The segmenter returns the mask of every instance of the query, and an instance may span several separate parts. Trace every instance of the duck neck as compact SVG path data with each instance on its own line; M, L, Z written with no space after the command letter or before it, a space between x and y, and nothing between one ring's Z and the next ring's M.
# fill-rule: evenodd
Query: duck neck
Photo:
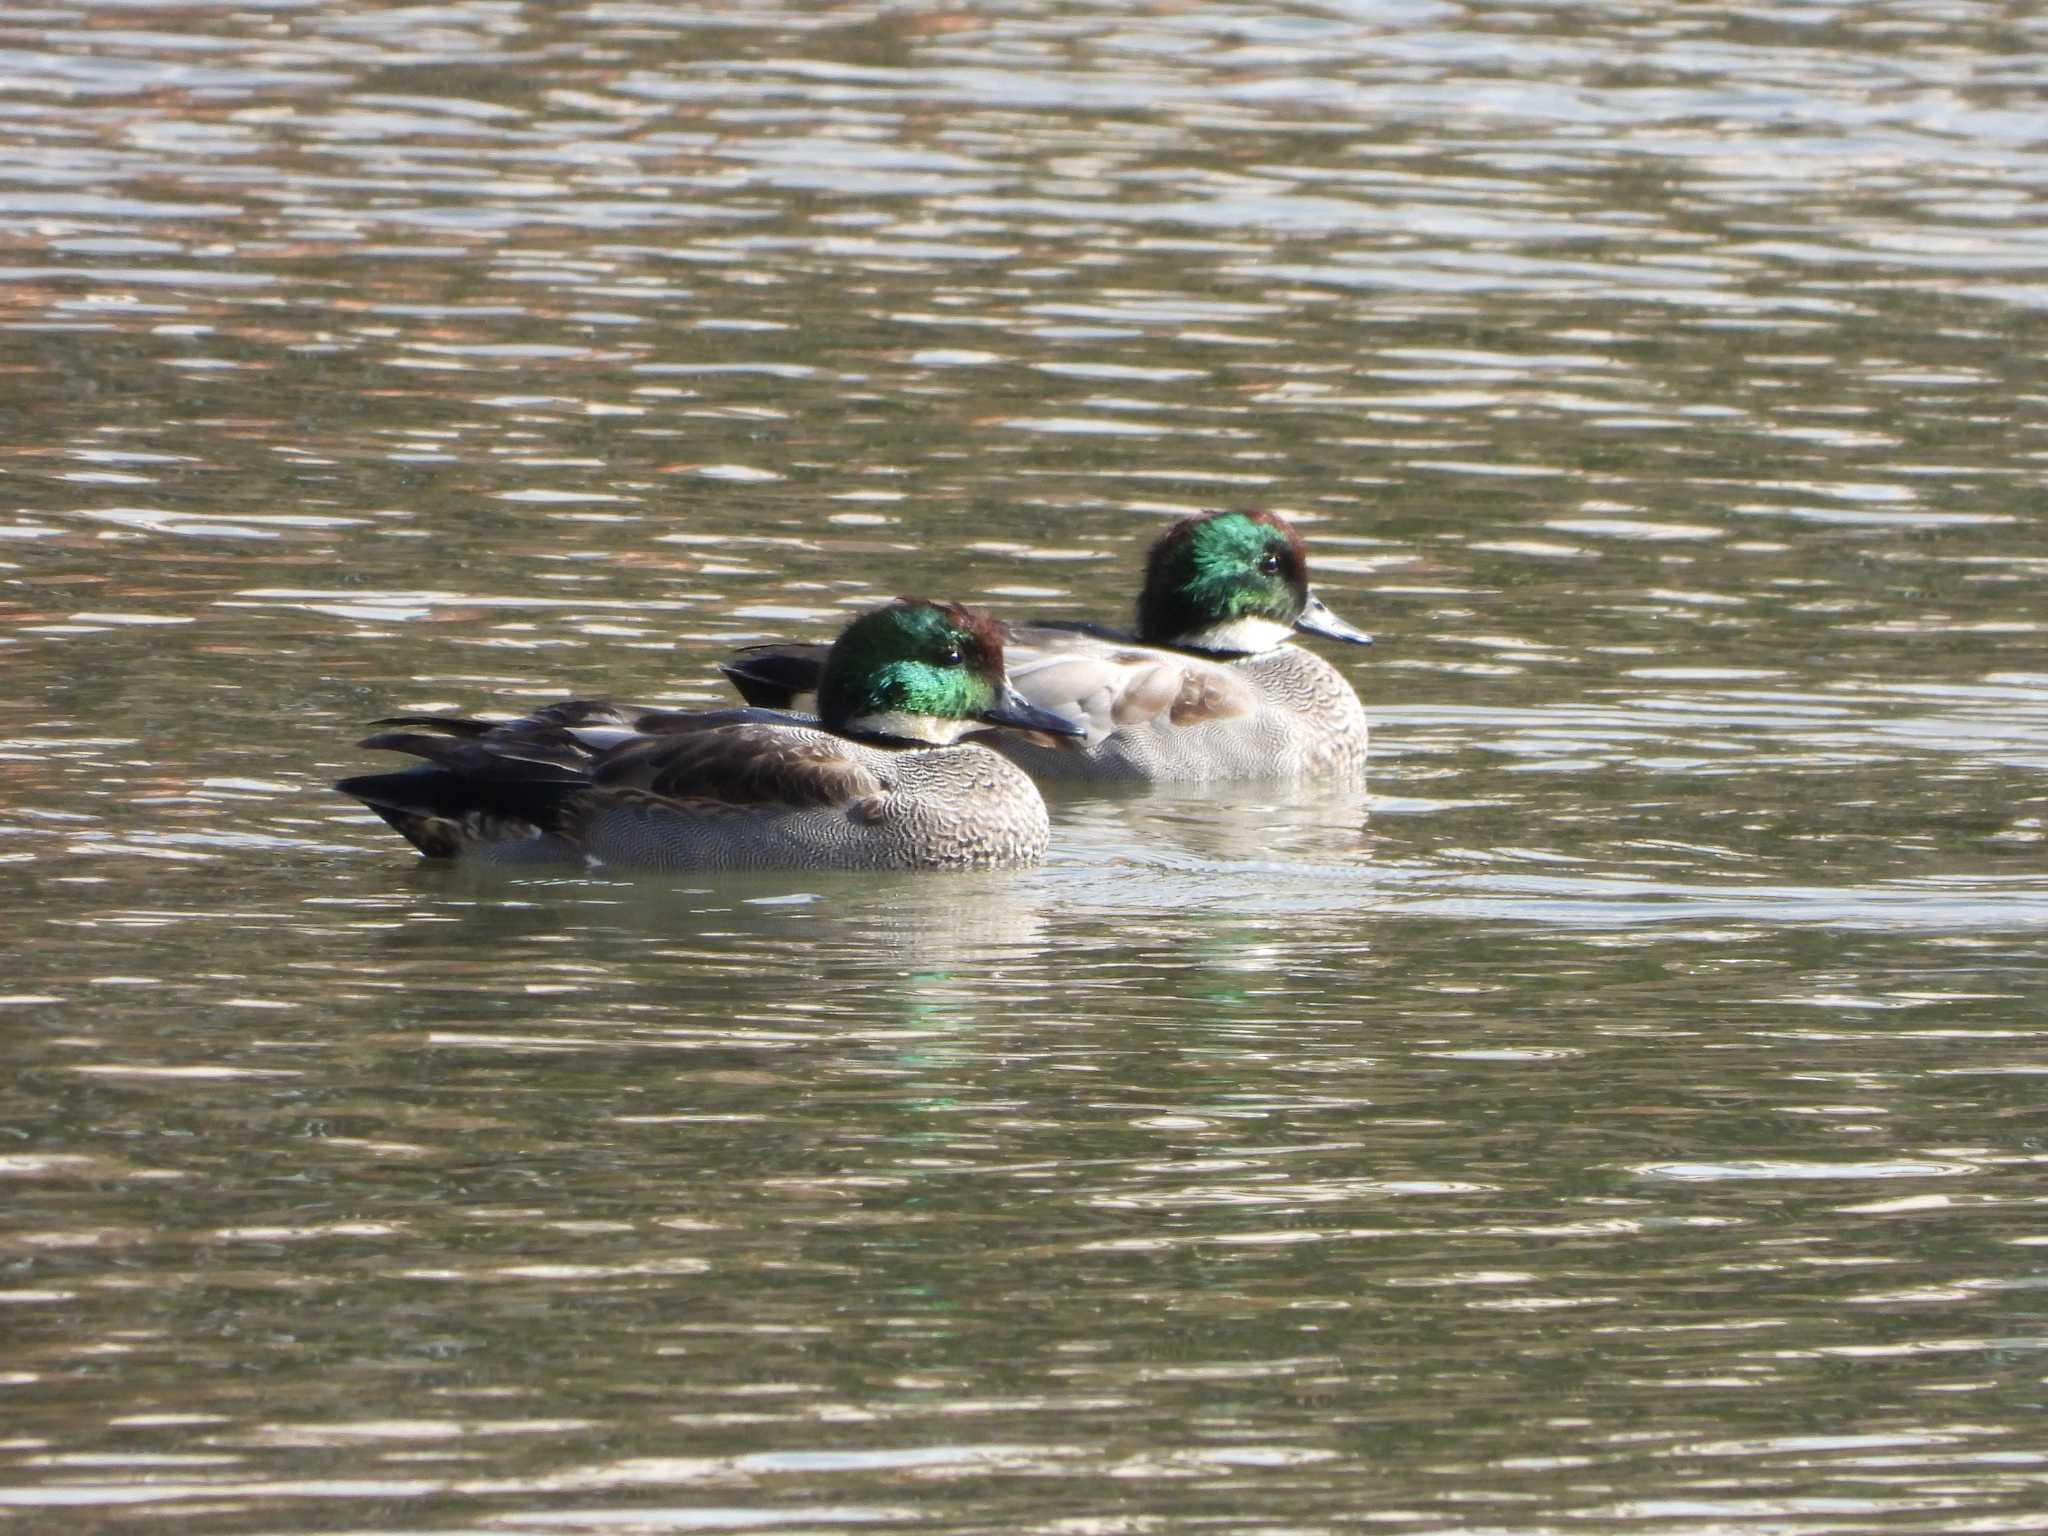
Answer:
M1176 636L1171 643L1173 648L1206 654L1242 656L1261 653L1273 649L1288 640L1293 633L1292 626L1261 615L1247 615Z
M833 728L842 733L896 746L950 746L980 727L975 721L896 710L885 710L854 716Z

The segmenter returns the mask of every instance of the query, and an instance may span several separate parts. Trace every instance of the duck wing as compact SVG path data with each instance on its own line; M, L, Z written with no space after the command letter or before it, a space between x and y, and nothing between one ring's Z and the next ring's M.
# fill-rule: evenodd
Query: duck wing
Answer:
M374 723L393 728L365 738L362 747L404 753L423 760L408 769L345 778L334 787L362 801L429 857L450 857L481 846L556 835L569 836L594 806L619 797L712 800L735 806L835 804L834 793L854 799L882 788L876 776L831 772L836 753L799 744L834 742L789 717L750 707L703 713L647 709L599 700L569 700L512 720L487 721L452 715L397 715Z
M1091 626L1031 623L1007 626L1006 655L1009 678L1029 702L1080 724L1086 733L1078 744L1092 747L1116 730L1158 723L1184 726L1246 714L1256 707L1257 697L1247 682L1227 665L1178 652L1143 646Z
M888 793L892 786L885 774L862 759L874 754L798 721L759 710L732 710L703 715L672 717L663 727L610 750L595 764L590 778L595 791L676 802L709 801L728 806L762 810L844 807Z

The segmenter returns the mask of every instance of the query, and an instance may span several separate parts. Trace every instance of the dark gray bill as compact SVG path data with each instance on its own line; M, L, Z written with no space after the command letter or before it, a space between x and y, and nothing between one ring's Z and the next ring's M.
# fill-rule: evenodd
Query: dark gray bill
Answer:
M1357 644L1372 644L1372 636L1335 615L1312 591L1300 616L1296 619L1294 627L1300 631Z
M1085 734L1084 727L1052 712L1031 704L1012 686L1005 683L1003 693L998 702L979 716L983 721L995 725L1062 736L1081 736Z

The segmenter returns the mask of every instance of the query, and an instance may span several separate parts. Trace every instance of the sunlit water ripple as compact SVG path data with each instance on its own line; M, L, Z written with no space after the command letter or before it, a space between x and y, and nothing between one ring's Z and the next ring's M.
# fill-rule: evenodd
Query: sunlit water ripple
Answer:
M2041 934L2048 736L2034 364L2044 347L2038 19L1987 3L1513 12L1431 0L1173 7L589 4L155 6L66 0L0 17L0 348L9 432L0 466L0 898L5 904L0 1510L67 1528L178 1518L221 1530L1265 1530L2018 1531L2039 1527ZM1042 870L930 879L433 870L325 785L364 766L362 722L400 709L514 709L568 693L706 705L731 645L832 631L848 611L904 591L1066 616L1124 617L1145 540L1172 515L1259 503L1300 522L1327 599L1380 643L1339 657L1373 714L1370 790L1054 791L1055 849Z

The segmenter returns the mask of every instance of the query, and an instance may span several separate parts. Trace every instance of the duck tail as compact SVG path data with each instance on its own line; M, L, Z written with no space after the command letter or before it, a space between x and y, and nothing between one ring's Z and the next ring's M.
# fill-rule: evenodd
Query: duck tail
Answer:
M737 651L719 668L748 704L765 709L814 711L828 648L822 645L793 643L753 645Z
M514 844L547 837L561 829L576 791L588 787L588 776L575 761L551 761L544 755L515 755L471 732L447 735L402 731L371 736L360 744L366 748L399 751L426 760L407 769L344 778L333 787L366 805L429 858L446 859L487 846ZM437 730L448 730L450 721L431 721ZM429 724L416 716L401 723Z

